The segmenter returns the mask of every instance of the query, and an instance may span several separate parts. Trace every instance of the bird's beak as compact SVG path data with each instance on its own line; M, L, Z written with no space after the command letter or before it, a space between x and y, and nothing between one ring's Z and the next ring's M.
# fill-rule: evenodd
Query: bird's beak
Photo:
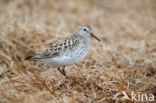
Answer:
M93 37L97 40L100 41L100 39L96 36L95 35L92 31L90 34L91 34L91 37Z

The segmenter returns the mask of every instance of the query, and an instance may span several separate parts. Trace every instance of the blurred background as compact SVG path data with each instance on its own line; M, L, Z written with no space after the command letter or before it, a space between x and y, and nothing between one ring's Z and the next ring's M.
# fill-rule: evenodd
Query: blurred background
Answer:
M124 91L129 95L133 91L136 93L143 93L156 95L156 16L156 0L0 0L0 103L16 103L27 102L31 103L56 102L76 103L97 102L116 102L123 101L120 95L116 100L113 96ZM23 58L34 54L46 48L55 41L68 35L74 32L78 26L83 24L87 24L91 25L93 32L102 40L100 43L95 40L91 40L91 45L89 53L86 59L79 64L68 67L66 68L67 74L74 77L72 80L68 80L62 77L56 69L51 67L51 66L38 61L26 62ZM132 100L124 100L128 102Z

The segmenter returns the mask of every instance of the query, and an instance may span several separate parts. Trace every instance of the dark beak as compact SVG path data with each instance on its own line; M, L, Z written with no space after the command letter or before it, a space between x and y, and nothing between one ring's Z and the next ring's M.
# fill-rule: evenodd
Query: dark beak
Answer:
M91 34L91 36L98 40L99 41L101 40L96 36L95 35L92 31Z

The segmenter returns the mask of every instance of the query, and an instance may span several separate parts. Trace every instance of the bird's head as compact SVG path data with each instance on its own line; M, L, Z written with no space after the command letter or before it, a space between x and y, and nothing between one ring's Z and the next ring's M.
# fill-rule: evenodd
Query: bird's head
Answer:
M90 37L92 37L99 41L101 40L92 32L92 31L90 26L86 24L82 24L84 25L79 26L77 30L77 33L80 35L84 35Z

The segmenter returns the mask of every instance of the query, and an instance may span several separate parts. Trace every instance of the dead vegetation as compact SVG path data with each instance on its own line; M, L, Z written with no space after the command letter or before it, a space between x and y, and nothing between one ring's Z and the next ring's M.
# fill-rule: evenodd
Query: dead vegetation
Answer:
M28 103L48 103L55 102L59 103L63 102L68 103L105 102L111 103L114 102L133 102L130 100L122 100L123 92L124 90L130 98L132 90L136 94L141 93L152 94L156 97L156 9L156 0L78 0L66 0L65 2L62 0L1 0L0 3L0 103L19 103L23 102ZM91 24L94 32L102 40L100 43L95 40L91 40L91 47L88 55L86 59L80 63L66 68L67 74L73 78L68 79L64 78L57 70L56 68L52 68L51 66L38 61L31 61L33 62L24 61L24 58L44 49L56 40L66 36L74 31L77 26L83 24ZM113 97L117 95L117 99Z

